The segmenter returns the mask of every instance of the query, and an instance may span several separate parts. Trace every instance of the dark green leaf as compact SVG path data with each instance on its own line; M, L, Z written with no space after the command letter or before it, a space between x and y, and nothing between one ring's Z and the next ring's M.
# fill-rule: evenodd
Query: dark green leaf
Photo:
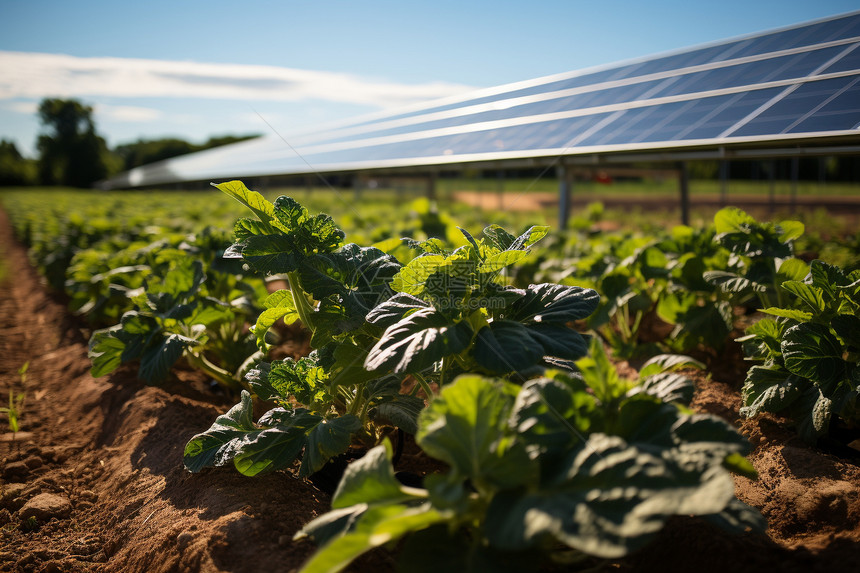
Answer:
M467 348L471 341L472 331L467 321L451 323L433 308L427 308L416 311L386 329L382 337L370 351L365 362L365 368L370 371L383 370L390 370L396 373L411 372L418 372L428 367L445 356L458 353Z
M845 362L842 357L843 351L839 341L833 336L828 328L820 324L808 323L801 323L787 329L784 333L781 346L786 368L793 373L826 386L836 383L843 379L845 375Z
M195 340L176 334L169 334L148 345L141 356L140 360L139 377L146 382L151 383L165 379L173 365L182 355L186 348L196 344Z
M585 318L595 311L599 302L600 298L596 291L574 286L566 286L549 283L528 285L526 295L512 304L508 319L521 322L537 322L561 324Z
M483 368L492 373L524 372L537 365L545 354L543 345L530 336L529 329L520 323L508 320L497 320L482 328L478 331L472 352L476 362Z
M323 420L308 432L306 446L300 470L300 476L308 476L320 470L331 458L346 452L351 442L352 434L362 428L362 421L351 413L333 418Z
M748 372L742 391L743 405L740 410L740 414L745 417L753 417L764 411L774 413L778 412L794 403L802 394L804 389L811 384L804 379L795 375L784 369L776 367L753 366Z

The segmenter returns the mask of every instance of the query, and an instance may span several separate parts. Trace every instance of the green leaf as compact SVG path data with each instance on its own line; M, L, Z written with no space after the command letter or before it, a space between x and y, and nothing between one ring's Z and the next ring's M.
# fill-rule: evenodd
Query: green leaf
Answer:
M492 224L484 228L483 233L488 242L500 251L504 251L510 248L517 239L516 237L497 224Z
M508 248L513 250L526 249L539 241L547 235L549 231L549 226L532 226L515 240Z
M513 405L512 387L477 376L464 375L458 378L451 384L443 387L440 393L420 416L416 441L427 454L448 464L452 469L453 475L471 479L474 487L515 487L534 478L536 467L529 459L523 447L505 436L506 421Z
M90 372L94 378L104 376L116 370L123 362L122 355L126 347L126 343L116 336L117 331L121 330L121 325L117 325L110 328L94 331L89 342L89 347L88 356L92 362L92 366Z
M669 516L677 514L705 514L721 511L734 496L734 484L728 473L718 467L703 473L679 471L658 456L629 444L618 437L592 433L585 443L570 452L564 465L560 467L556 478L538 492L514 491L502 492L494 497L487 511L485 532L491 545L510 550L522 549L544 541L547 536L573 548L601 558L618 558L650 541Z
M340 416L323 420L308 432L305 451L300 470L300 476L309 476L318 471L332 458L347 451L351 442L352 435L363 427L359 418L351 414L345 414Z
M786 281L781 284L783 289L797 296L800 300L804 302L814 315L820 314L826 308L822 289L818 287L799 281Z
M334 539L315 553L302 569L300 573L334 573L342 570L350 564L355 558L369 550L396 540L408 533L423 530L448 518L426 504L418 506L394 505L374 506L361 514L354 529L340 537Z
M656 397L665 402L677 402L685 405L689 405L695 392L695 383L688 377L681 374L668 372L663 372L646 377L638 386L633 389L632 394L643 392Z
M141 357L138 375L144 381L151 383L165 379L169 373L170 369L182 355L185 349L197 343L193 340L178 334L169 334L153 344L148 345Z
M279 319L283 319L284 323L288 325L293 323L300 318L291 293L288 289L282 289L273 293L267 297L263 304L265 310L258 317L256 323L252 329L256 339L257 345L262 348L267 348L265 341L265 336L268 331Z
M205 467L222 465L230 460L236 440L247 432L256 430L252 420L253 407L250 393L243 390L241 394L241 400L226 413L217 417L215 421L208 430L193 437L185 446L183 460L187 469L192 472L199 472Z
M251 210L263 223L269 223L274 217L274 206L259 193L248 189L241 181L236 180L212 185L241 203Z
M487 257L478 267L478 272L483 273L496 273L504 268L521 260L527 255L527 251L517 250L509 250L493 254Z
M782 221L778 225L782 232L779 236L779 240L784 243L792 241L802 236L805 230L805 227L803 223L798 221Z
M423 300L412 295L400 292L396 294L386 301L373 308L366 316L366 321L379 327L386 328L401 320L407 314L423 308L429 308L430 304L423 301Z
M528 329L523 325L517 322L505 320L497 320L482 328L477 333L472 353L476 362L483 368L492 373L524 372L538 364L544 355L544 347L531 336Z
M407 490L395 477L393 467L391 463L392 453L390 442L386 439L382 444L371 449L361 458L348 465L332 499L332 508L336 509L361 504L373 505L405 502L416 498L415 491Z
M801 323L787 329L784 333L781 346L786 368L793 373L821 384L828 387L844 378L846 370L842 347L826 326L813 323Z
M705 364L688 356L676 354L660 354L648 359L642 366L639 373L641 379L645 379L650 376L665 372L670 372L685 369L705 369Z
M253 476L266 472L290 467L306 445L306 436L322 422L320 417L303 409L289 410L274 408L260 418L259 423L264 428L246 432L239 437L228 454L232 454L234 465L239 472L247 476Z
M804 379L778 367L753 366L748 372L742 391L743 405L740 409L740 415L749 418L753 417L764 411L776 413L792 405L803 393L810 383Z
M445 356L461 352L470 345L472 334L471 327L467 321L452 323L432 307L416 311L385 330L381 338L370 351L365 362L365 368L370 371L389 370L397 373L410 372L420 372Z
M725 207L716 213L714 219L714 225L717 233L740 232L744 232L751 225L756 225L756 220L737 207Z
M290 235L279 234L277 235L256 235L248 237L242 244L241 250L242 258L256 271L265 274L285 274L296 270L303 255L301 247L297 245L296 239Z
M600 297L595 290L572 286L567 286L549 283L528 285L524 296L512 304L510 313L506 318L513 321L526 322L538 322L560 324L586 318L596 310Z
M450 263L443 255L427 255L415 258L398 272L394 277L391 283L391 287L394 291L407 293L413 295L419 295L423 292L425 283L428 277L436 272L443 267L450 265Z
M415 396L396 395L378 404L369 411L370 419L378 425L391 425L399 428L410 434L416 434L418 427L418 417L424 408L424 400Z
M775 284L780 284L787 280L795 280L799 281L804 280L809 273L810 267L807 263L800 259L792 257L783 260L779 267Z
M775 307L769 307L771 308L761 309L761 312L770 315L784 318L788 318L795 321L802 322L808 321L812 319L813 315L812 313L794 309L787 309Z
M545 451L555 452L564 451L583 440L590 429L592 416L595 410L594 398L585 391L576 392L560 381L545 378L528 381L519 393L511 414L511 423L515 429L528 443L538 445Z
M860 351L860 318L856 315L841 314L832 318L830 324L831 326L847 347L856 352Z

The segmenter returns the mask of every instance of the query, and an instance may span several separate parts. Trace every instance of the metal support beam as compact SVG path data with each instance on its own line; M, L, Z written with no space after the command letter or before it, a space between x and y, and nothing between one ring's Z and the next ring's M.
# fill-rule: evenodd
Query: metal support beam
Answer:
M729 169L729 162L726 160L720 160L719 165L720 195L720 206L724 208L727 204L728 187Z
M689 184L688 168L685 161L680 162L678 167L679 185L680 198L681 220L683 225L690 225L690 207Z
M562 230L566 228L570 213L571 180L570 171L564 164L559 164L556 169L557 177L559 181L559 229Z
M504 210L504 172L501 168L497 172L497 183L498 203L498 207L499 211Z

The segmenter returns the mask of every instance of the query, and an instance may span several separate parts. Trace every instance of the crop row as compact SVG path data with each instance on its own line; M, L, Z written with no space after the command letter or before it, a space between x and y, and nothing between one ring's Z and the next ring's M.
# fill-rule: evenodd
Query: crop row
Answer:
M317 476L357 447L367 453L349 465L334 493L332 511L309 523L297 536L311 536L321 545L306 571L334 571L371 548L405 537L400 559L409 571L432 562L426 548L444 546L450 562L498 571L535 569L545 560L569 560L574 553L614 559L646 543L672 514L699 514L730 530L763 529L761 515L735 498L731 472L752 476L746 441L724 420L690 411L694 383L679 371L705 365L683 354L711 360L742 324L750 324L741 340L754 365L744 382L742 415L781 411L795 418L799 433L810 442L858 423L860 270L794 256L805 227L799 222L762 223L734 207L721 210L708 228L679 227L660 233L590 233L584 227L553 234L539 224L514 234L493 223L476 237L425 205L398 218L351 208L345 218L371 224L356 235L370 244L345 243L346 234L329 215L312 213L293 198L281 197L272 202L237 181L217 186L247 209L227 233L230 207L208 196L203 211L188 214L149 195L108 196L77 210L57 199L49 205L24 196L4 196L4 206L41 272L95 328L89 345L95 376L107 375L124 362L138 362L140 378L157 383L182 359L237 395L238 403L188 442L183 458L189 471L228 464L247 476L296 466L301 477ZM396 450L406 434L447 469L406 485L395 477ZM312 351L300 359L269 360L280 324L301 323ZM604 349L618 357L643 361L638 380L621 377ZM275 405L255 421L253 399ZM840 246L844 261L858 254Z

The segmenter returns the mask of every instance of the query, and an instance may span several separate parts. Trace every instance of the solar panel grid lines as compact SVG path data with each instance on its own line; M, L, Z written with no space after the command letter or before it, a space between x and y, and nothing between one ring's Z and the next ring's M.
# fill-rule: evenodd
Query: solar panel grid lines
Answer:
M727 68L729 72L736 70L735 66L757 62L767 62L771 60L820 50L829 49L860 41L860 37L848 39L843 39L812 46L806 46L722 61L705 63L673 70L668 70L581 86L512 97L512 92L502 93L497 97L505 96L505 99L496 99L482 103L477 103L467 100L460 107L435 111L426 111L421 114L416 113L404 118L381 118L375 121L341 129L334 132L321 133L312 138L302 140L301 143L312 143L335 142L352 138L358 135L388 129L403 128L445 119L460 118L490 112L495 112L567 97L628 87L639 84L694 74L720 70ZM786 62L778 71L787 67L790 62ZM635 96L635 92L627 90L627 94ZM477 98L483 100L487 97Z
M746 117L737 124L722 134L721 137L727 137L740 129L755 118L800 87L800 83L787 87L785 91L778 95ZM818 75L830 66L855 49L858 44L853 44L842 50L826 61L820 64L814 71L809 74L810 77Z

